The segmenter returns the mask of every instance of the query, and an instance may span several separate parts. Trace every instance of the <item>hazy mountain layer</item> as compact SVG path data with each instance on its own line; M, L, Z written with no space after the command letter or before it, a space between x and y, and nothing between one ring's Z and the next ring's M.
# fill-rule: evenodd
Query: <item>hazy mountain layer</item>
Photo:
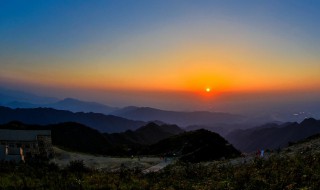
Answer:
M85 113L81 112L75 113L68 111L57 110L49 108L20 109L12 109L5 107L0 107L0 124L7 123L11 121L20 121L29 124L36 124L43 125L54 124L64 122L77 122L83 124L100 131L101 132L120 132L125 131L129 129L134 130L146 124L144 122L131 120L111 115L106 115L95 113Z
M172 124L176 124L182 127L185 127L191 125L196 125L201 124L206 125L222 123L237 123L245 121L246 118L243 116L226 113L210 112L203 111L187 112L169 111L152 108L146 107L127 107L117 111L112 114L129 119L134 119L144 121L150 121L159 120L168 123Z

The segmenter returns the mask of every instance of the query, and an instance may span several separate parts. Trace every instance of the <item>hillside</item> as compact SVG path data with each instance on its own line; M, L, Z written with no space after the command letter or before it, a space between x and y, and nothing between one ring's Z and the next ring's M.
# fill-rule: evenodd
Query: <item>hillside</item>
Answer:
M103 135L96 130L90 128L81 124L69 122L67 123L63 123L47 126L52 129L52 141L53 145L55 145L65 149L80 152L106 155L112 153L113 145L109 143Z
M44 125L55 124L65 122L75 122L83 124L95 129L101 132L109 132L107 133L116 132L120 132L125 131L129 129L134 130L146 124L145 122L139 121L135 121L111 115L106 115L95 113L85 113L81 112L75 113L69 111L57 110L49 108L20 109L13 109L5 107L0 107L0 124L4 124L13 121L20 121L27 124L33 124Z
M306 119L300 123L287 123L280 125L267 125L255 128L244 130L236 130L227 135L226 139L231 143L238 149L242 151L248 152L255 151L259 149L275 149L287 146L289 142L294 142L315 134L320 133L320 121L310 118L311 119Z
M154 123L150 123L146 125L141 127L134 131L129 130L125 132L122 133L104 134L105 136L111 143L119 145L129 145L134 144L149 145L174 135L180 134L180 133L184 132L182 129L175 125L159 125Z
M223 138L219 134L215 133L202 129L194 131L187 132L165 139L155 144L151 145L147 151L149 154L160 155L174 155L179 156L181 160L193 162L207 161L211 160L215 160L223 158L230 158L235 157L240 155L240 152L237 150Z
M29 130L35 130L48 129L52 131L52 144L66 150L88 153L105 155L128 156L137 153L146 146L166 138L184 132L178 126L172 125L164 125L160 126L154 123L150 123L134 131L127 131L123 133L103 134L96 130L81 124L73 122L69 122L43 126L39 125L30 125L15 121L0 126L0 128L8 129Z

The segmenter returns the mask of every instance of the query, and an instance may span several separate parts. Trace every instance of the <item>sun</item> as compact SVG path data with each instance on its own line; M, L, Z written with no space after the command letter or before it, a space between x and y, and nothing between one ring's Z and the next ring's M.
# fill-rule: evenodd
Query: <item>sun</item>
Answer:
M211 90L212 89L208 87L204 90L207 92L210 92Z

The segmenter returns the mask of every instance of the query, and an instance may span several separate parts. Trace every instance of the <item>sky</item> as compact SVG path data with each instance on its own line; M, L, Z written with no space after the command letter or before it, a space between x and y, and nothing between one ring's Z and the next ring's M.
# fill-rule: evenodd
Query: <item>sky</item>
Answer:
M20 0L0 0L0 85L9 88L27 91L42 95L62 98L71 97L100 102L114 106L138 105L178 110L205 110L209 109L227 111L242 107L249 101L281 102L287 99L294 101L316 100L320 91L320 2L315 0L292 0L288 1L270 0L226 0L120 0L76 0L37 0L26 1Z

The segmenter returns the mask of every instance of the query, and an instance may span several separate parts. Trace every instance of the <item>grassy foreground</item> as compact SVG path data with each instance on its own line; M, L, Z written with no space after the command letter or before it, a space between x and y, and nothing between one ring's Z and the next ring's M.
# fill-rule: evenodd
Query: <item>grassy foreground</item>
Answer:
M0 188L3 189L318 189L320 186L320 153L314 153L310 151L292 154L289 156L285 154L276 154L272 155L266 160L258 158L246 163L240 163L232 164L228 161L220 162L195 164L179 162L166 168L160 172L156 173L143 174L140 170L122 168L117 171L113 171L91 170L85 167L82 161L73 161L66 168L62 169L53 164L44 163L30 164L26 164L0 163Z

